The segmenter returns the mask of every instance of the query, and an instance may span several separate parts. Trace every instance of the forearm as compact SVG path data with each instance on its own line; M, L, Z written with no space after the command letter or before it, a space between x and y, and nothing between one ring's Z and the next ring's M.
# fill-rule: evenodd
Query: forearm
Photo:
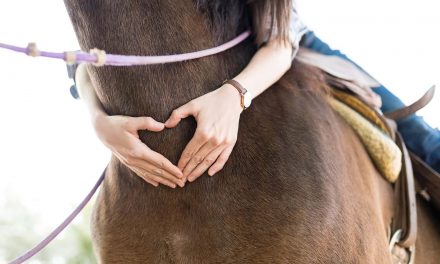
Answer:
M241 73L234 78L238 82L251 92L254 98L260 94L273 84L278 81L291 66L292 45L284 44L275 38L258 50L249 63Z
M85 64L80 64L77 69L76 76L76 82L79 94L81 99L86 105L90 113L93 122L98 116L106 114L98 97L91 81Z

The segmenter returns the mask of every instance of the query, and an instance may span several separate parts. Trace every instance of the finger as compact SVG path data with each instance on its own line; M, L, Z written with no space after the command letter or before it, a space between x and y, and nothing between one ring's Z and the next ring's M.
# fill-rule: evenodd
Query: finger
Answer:
M195 110L194 105L191 100L190 102L186 104L181 106L173 111L171 115L165 123L166 128L171 128L177 126L177 125L181 120L182 119L195 114L194 112Z
M148 177L164 185L168 186L172 188L176 188L176 184L166 179L152 174L148 174L148 175L144 177Z
M135 117L130 119L131 124L130 128L133 130L147 130L157 132L162 131L165 127L164 123L159 122L154 119L151 117Z
M209 139L209 134L201 129L197 128L195 133L193 137L187 145L183 151L181 156L178 162L178 166L182 171L186 166L187 164L192 158L199 150Z
M143 170L137 168L133 166L129 167L129 169L130 169L136 173L138 177L139 176L140 177L147 182L156 187L158 187L158 182L151 180L153 179L149 179L149 178L144 176L145 173L141 171Z
M127 167L136 173L136 174L147 182L155 186L156 187L158 187L159 183L175 188L175 184L172 182L164 178L158 176L150 171L154 171L154 165L149 164L143 160L139 159L130 160L128 163L126 160L124 162L119 155L120 154L115 154ZM157 174L166 175L167 175L165 171L156 171ZM171 175L172 178L176 179L175 177ZM179 186L183 185L179 181L180 185Z
M157 167L161 169L165 170L174 176L175 177L180 178L184 177L182 172L178 167L173 164L166 158L162 155L149 149L143 154L142 158L146 160L147 162L151 163Z
M137 159L137 160L132 161L132 164L143 171L143 172L147 174L151 174L168 180L175 184L177 184L181 187L184 187L185 181L184 179L180 179L175 176L167 171L163 169L159 168L153 164L147 162L141 159Z
M223 168L231 153L234 147L234 145L228 146L230 147L225 148L216 161L210 168L208 171L208 173L211 177L212 176Z
M211 152L220 144L218 144L212 140L210 140L204 144L199 150L196 154L195 153L189 161L188 161L183 170L183 174L185 177L189 176L194 169L200 164L202 164L210 152Z
M158 185L160 184L156 182L147 178L140 177L142 178L142 179L156 187L160 186Z
M138 167L135 168L140 172L140 177L147 181L151 181L163 184L172 188L176 188L176 184L171 181L167 179L156 175L151 171L146 170ZM134 167L133 165L132 167Z
M209 153L203 161L203 162L198 165L190 174L188 177L188 181L192 182L203 174L216 160L226 147L222 146L219 146Z

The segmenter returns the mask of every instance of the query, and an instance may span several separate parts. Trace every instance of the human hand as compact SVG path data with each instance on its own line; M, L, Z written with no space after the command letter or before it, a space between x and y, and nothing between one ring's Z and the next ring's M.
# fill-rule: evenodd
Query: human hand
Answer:
M113 153L121 162L147 182L157 187L160 183L175 188L177 184L183 188L185 182L182 172L166 158L160 154L152 150L139 139L138 130L147 130L157 132L161 131L165 128L163 124L149 117L109 116L105 114L99 114L93 121L94 127L97 134L100 139Z
M226 84L221 87L211 92L197 98L174 110L169 118L165 123L166 128L171 128L177 126L181 119L193 115L197 122L197 127L193 137L185 148L178 162L178 168L182 170L184 176L191 182L200 176L209 168L208 173L211 176L221 170L228 159L232 151L237 139L240 114L243 110L240 104L240 95L234 87L228 84Z

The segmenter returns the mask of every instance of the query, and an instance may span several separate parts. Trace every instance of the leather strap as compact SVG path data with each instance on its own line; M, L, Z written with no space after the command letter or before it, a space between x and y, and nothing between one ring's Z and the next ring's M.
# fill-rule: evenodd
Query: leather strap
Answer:
M395 120L399 120L404 118L410 115L415 113L419 110L426 106L432 99L434 95L435 91L435 85L433 85L421 98L412 104L408 106L402 108L391 112L384 113L384 115L388 118Z
M226 80L222 83L227 84L229 84L233 86L238 90L240 94L244 95L247 91L240 83L232 79L228 79L230 80Z
M227 84L231 85L235 88L237 89L240 94L241 99L240 100L241 107L244 109L242 110L246 109L244 99L244 95L247 91L240 83L232 79L228 79L223 82L223 84Z
M396 129L396 142L402 151L402 170L398 180L394 186L396 203L395 204L395 218L392 225L393 233L402 230L402 234L397 244L402 247L410 249L414 249L417 232L417 220L416 197L413 168L412 165L414 165L415 169L422 172L421 179L423 186L423 180L431 182L430 186L435 186L440 189L440 176L436 176L434 172L419 159L414 155L410 156L409 152L407 149L399 132ZM428 104L433 98L435 91L435 86L432 86L421 98L414 103L401 109L385 114L386 117L395 120L401 119L413 114Z
M412 248L415 244L417 233L417 216L416 201L413 170L412 169L410 156L408 151L399 132L396 132L396 144L402 149L402 169L399 177L394 186L395 201L395 211L392 229L392 234L398 230L402 230L402 234L397 244L406 248Z
M389 135L394 137L396 143L402 153L402 167L398 178L394 186L395 207L394 217L392 225L392 232L394 239L392 246L396 245L406 249L410 256L414 249L417 232L417 222L416 199L414 183L414 177L409 153L400 134L397 130L396 122L381 115L370 106L369 105L371 111L363 115L367 117L371 115L376 115L377 120L372 122L383 122L384 132L389 131ZM333 89L332 94L337 98L341 98L343 102L357 110L361 114L366 111L359 109L361 103L367 106L362 100L358 98L355 101L349 94ZM369 119L371 122L371 117Z
M410 152L410 156L413 163L415 174L420 185L422 190L421 193L423 197L433 203L436 208L440 210L440 174L435 171L428 165L422 160L413 153ZM424 195L422 192L426 192Z

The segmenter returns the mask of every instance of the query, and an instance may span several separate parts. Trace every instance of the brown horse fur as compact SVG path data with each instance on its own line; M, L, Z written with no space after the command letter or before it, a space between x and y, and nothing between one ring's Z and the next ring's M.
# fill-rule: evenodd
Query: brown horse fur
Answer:
M92 223L94 247L100 263L373 263L390 263L391 259L388 250L388 228L391 222L393 207L392 188L377 172L356 135L327 105L322 87L326 86L319 71L296 62L279 82L255 99L251 108L242 113L237 143L231 156L222 171L211 178L206 174L183 188L154 187L146 183L113 157L95 206ZM148 0L113 1L109 0L64 0L82 49L86 50L97 47L116 54L169 54L193 51L213 46L230 39L246 28L249 23L245 3L240 1ZM110 115L151 116L160 121L166 120L173 109L220 86L222 80L233 77L242 70L257 49L251 39L221 54L192 61L163 65L128 67L88 67L91 78L104 108ZM157 133L140 132L142 141L175 163L195 131L196 124L193 118L187 118L176 128ZM421 232L428 240L438 244L440 233L437 227L437 237ZM421 219L435 227L434 220ZM425 258L418 263L430 263ZM440 255L433 251L429 257Z

